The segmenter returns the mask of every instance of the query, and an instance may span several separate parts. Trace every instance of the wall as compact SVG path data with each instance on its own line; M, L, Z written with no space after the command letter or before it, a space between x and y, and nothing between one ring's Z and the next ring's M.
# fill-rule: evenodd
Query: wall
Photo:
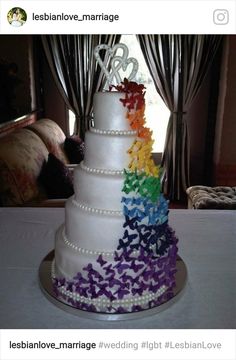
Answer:
M14 77L9 77L9 81L4 82L1 87L3 104L2 102L2 109L0 113L0 122L3 122L11 120L29 113L34 109L34 89L32 75L32 68L33 64L30 60L30 55L32 48L31 36L21 35L15 36L0 35L0 61L2 69L11 63L15 63L19 69ZM15 78L17 78L18 86L17 84L12 91L11 83ZM5 113L4 109L5 107L4 103L9 105L5 108L10 108ZM3 98L7 98L4 101ZM2 77L1 81L3 81Z

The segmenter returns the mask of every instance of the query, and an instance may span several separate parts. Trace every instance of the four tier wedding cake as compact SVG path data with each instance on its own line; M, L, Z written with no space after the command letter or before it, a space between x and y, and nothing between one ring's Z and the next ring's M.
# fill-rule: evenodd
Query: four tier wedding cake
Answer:
M177 239L168 224L168 204L161 192L160 180L161 169L154 164L151 154L152 148L152 132L145 125L145 111L144 86L125 79L120 85L111 87L110 91L97 93L94 97L94 125L87 131L85 139L85 160L74 170L74 184L75 194L66 202L65 223L58 231L56 236L55 257L52 273L55 292L59 299L81 310L104 313L128 313L152 308L172 298L175 282L177 247Z

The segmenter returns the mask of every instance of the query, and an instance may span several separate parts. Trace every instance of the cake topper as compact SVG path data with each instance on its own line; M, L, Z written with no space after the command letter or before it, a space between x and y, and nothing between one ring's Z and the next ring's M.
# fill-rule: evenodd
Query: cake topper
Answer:
M125 77L129 80L132 80L135 76L138 70L138 61L132 57L128 58L129 52L128 48L124 43L120 43L110 47L109 45L103 44L96 46L94 51L94 55L106 77L110 86L113 82L114 77L118 85L123 80L118 72L122 69L124 72L131 63L132 65L130 75ZM108 54L112 57L110 66L111 68L111 72L109 72L100 56L100 50L106 50ZM122 49L123 52L121 56L116 55L117 49Z

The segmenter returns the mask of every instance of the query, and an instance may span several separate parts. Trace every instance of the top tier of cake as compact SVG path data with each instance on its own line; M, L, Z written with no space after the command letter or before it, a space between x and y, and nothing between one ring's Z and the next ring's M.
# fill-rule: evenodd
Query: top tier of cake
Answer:
M99 92L94 95L94 127L99 130L103 130L122 131L131 130L129 123L126 118L127 108L123 106L123 103L119 100L125 98L125 93L117 92Z

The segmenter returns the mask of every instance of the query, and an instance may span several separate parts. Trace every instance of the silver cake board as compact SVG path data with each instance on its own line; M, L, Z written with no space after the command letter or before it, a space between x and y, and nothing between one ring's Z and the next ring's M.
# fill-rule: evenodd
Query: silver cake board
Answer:
M80 317L92 319L96 320L111 321L119 321L137 319L153 315L165 310L178 300L183 293L187 280L187 269L185 264L181 257L178 256L176 265L177 271L175 275L176 286L173 291L173 297L159 305L147 310L144 310L131 313L120 313L122 314L114 313L113 314L92 312L78 309L68 304L57 298L54 292L53 287L51 273L52 263L54 259L54 249L43 259L40 265L39 270L39 281L40 287L43 293L49 301L61 309L69 313Z

